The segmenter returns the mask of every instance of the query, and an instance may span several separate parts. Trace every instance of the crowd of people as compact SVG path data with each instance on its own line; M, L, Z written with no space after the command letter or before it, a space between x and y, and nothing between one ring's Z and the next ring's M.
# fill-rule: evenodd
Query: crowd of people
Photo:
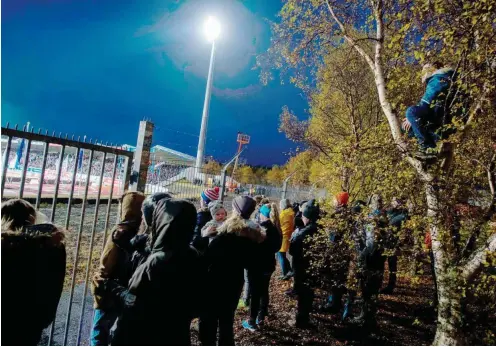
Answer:
M293 286L284 293L297 300L296 312L288 324L303 329L311 326L310 314L314 308L316 289L323 289L328 294L319 310L342 315L342 319L358 325L366 332L374 329L377 298L382 284L385 262L389 263L390 277L383 293L392 293L395 286L397 263L395 252L389 253L384 250L397 248L396 232L409 215L399 199L395 199L389 209L383 209L381 197L375 194L368 205L360 201L348 207L348 192L336 194L334 211L323 211L315 199L294 204L283 198L278 205L263 196L237 196L232 203L232 214L228 214L219 197L219 188L204 189L200 197L201 205L198 211L190 201L172 198L168 193L157 193L147 196L139 192L127 192L120 198L120 221L110 233L92 282L94 313L90 341L92 345L190 345L190 330L193 319L198 318L199 339L203 345L234 345L234 317L237 309L247 307L249 314L242 327L253 333L263 333L264 324L270 313L269 285L278 261L281 269L280 281L293 281ZM43 330L53 321L62 290L66 260L63 231L49 223L25 200L13 199L2 204L2 234L3 290L11 299L2 304L2 316L11 318L19 316L19 320L2 320L2 343L36 345ZM324 271L314 271L316 253L329 255ZM314 277L328 277L328 285L320 286ZM324 218L336 221L327 228L319 221ZM353 317L351 307L357 303L361 312ZM25 322L22 333L16 323L21 320ZM319 242L319 235L325 238L325 250ZM35 286L37 295L28 295ZM36 283L44 283L41 289Z

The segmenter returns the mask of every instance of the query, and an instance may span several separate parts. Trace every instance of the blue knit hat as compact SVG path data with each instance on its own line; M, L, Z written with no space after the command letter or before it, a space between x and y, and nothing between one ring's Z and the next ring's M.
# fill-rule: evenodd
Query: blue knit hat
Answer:
M270 218L271 207L270 209L269 205L263 205L260 209L260 213L264 216L268 218Z

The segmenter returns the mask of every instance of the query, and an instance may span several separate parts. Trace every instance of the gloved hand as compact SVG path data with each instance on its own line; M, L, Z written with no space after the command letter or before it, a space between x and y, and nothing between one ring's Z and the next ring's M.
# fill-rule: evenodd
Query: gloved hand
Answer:
M143 252L146 246L147 241L148 239L148 235L146 234L141 234L133 237L130 242L131 249L139 252Z
M104 281L103 286L106 292L114 298L117 306L121 307L119 308L128 307L134 305L136 297L134 294L130 293L128 289L115 281L110 279Z

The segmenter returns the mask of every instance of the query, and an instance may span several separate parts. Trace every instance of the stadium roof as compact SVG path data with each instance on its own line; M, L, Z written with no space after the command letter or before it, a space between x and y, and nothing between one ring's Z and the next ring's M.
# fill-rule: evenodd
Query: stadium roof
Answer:
M185 164L190 165L195 163L196 158L192 156L169 148L159 145L154 145L150 151L151 155L151 159L156 162L165 162L172 163ZM132 151L136 151L136 146L126 145L121 146L127 150Z

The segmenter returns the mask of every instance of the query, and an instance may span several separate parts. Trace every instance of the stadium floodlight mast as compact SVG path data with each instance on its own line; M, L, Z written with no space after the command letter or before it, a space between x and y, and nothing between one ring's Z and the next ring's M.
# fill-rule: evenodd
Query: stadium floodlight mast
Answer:
M215 53L215 41L218 37L221 29L220 24L214 17L210 16L205 23L204 29L207 39L212 42L212 44L207 82L203 111L198 147L197 155L196 160L196 167L198 171L203 165L204 152L206 139L206 135L208 123L209 109L211 94L211 90L213 77L213 73Z

